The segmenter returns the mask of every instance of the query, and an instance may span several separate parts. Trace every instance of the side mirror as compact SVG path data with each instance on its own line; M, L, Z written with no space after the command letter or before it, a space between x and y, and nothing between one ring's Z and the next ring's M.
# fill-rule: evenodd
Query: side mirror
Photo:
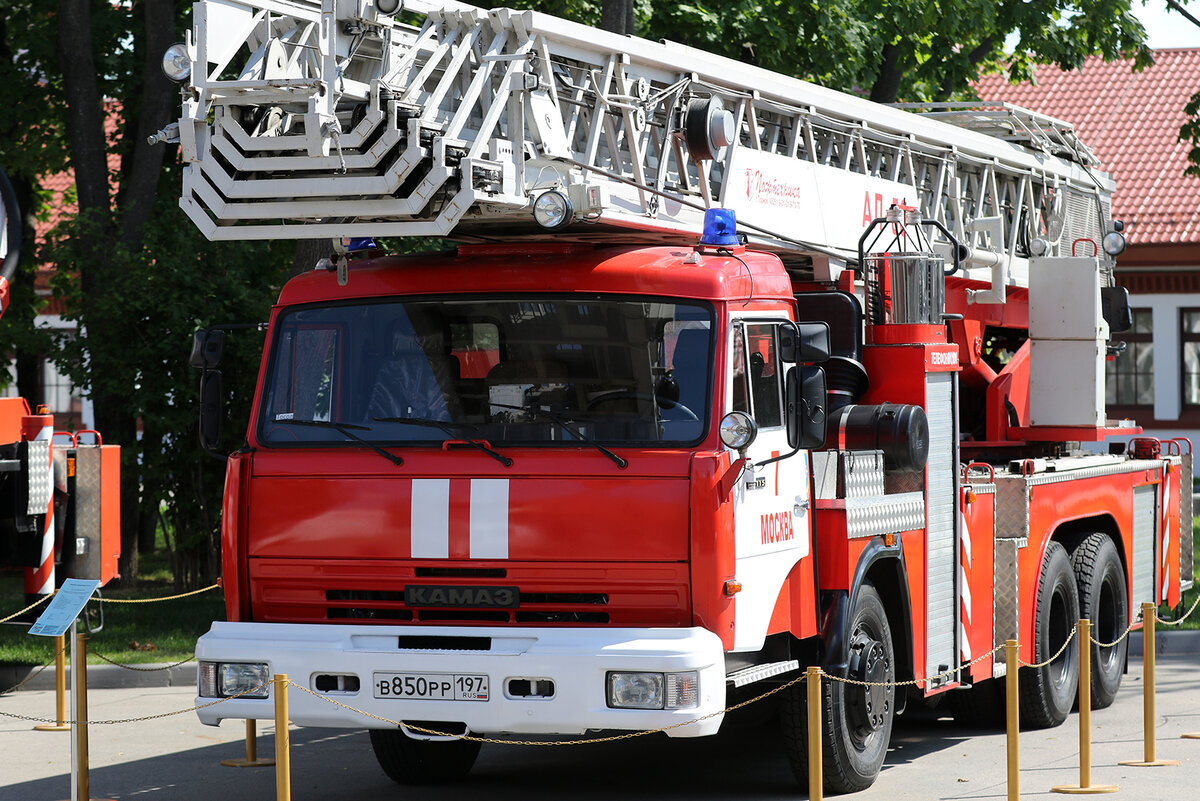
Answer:
M1110 332L1116 333L1130 330L1133 326L1132 311L1129 304L1129 293L1125 287L1101 287L1101 302L1103 318L1109 323Z
M220 441L224 411L223 381L221 373L216 370L205 370L201 376L200 391L200 400L199 431L201 446L210 453L215 452Z
M803 365L790 368L786 376L786 404L787 436L789 446L795 449L817 449L824 446L826 438L826 383L824 370L816 366Z
M192 350L189 359L190 366L199 369L211 369L218 366L222 357L225 338L225 331L204 329L194 333Z
M829 358L831 352L829 326L824 322L806 322L780 326L780 357L783 362L793 364L800 362L821 362Z

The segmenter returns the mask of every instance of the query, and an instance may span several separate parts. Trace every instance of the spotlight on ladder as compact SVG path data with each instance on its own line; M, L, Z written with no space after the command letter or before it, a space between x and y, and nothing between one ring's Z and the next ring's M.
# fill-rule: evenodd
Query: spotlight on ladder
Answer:
M574 209L569 199L563 192L556 190L549 190L541 194L533 204L533 215L535 220L539 225L548 230L557 230L569 224L574 219Z

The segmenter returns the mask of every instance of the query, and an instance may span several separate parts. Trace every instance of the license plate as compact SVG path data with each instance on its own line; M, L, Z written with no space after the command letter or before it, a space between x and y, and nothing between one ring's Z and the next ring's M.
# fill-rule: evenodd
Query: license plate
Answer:
M399 673L373 673L374 697L382 699L466 701L487 701L489 697L488 676L472 674Z

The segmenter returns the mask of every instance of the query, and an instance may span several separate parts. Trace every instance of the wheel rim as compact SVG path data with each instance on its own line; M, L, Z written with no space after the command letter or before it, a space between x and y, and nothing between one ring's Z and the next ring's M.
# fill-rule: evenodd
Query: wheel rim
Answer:
M1115 643L1121 633L1120 626L1121 612L1116 583L1110 571L1105 575L1099 589L1099 596L1097 600L1096 618L1097 639L1105 643ZM1098 647L1098 666L1106 670L1111 669L1118 656L1118 648L1115 644L1108 647Z
M883 728L890 712L891 700L886 686L890 665L884 644L873 637L865 627L860 627L855 633L851 641L848 676L853 680L868 683L868 686L858 685L847 685L848 705L848 717L851 739L860 747L874 734Z
M1070 660L1069 649L1063 649L1063 645L1070 635L1074 622L1068 619L1068 605L1064 589L1060 587L1053 593L1047 630L1047 656L1063 650L1048 667L1049 675L1055 687L1061 687L1067 683L1070 673Z

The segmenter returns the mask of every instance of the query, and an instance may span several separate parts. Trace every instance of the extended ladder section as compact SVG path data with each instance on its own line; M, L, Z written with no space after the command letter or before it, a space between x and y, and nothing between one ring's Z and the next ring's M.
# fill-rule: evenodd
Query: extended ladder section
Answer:
M1108 228L1112 180L1095 169L1085 148L1048 147L1034 137L995 136L952 123L979 116L947 116L949 122L872 102L677 44L614 35L541 13L409 0L395 17L379 10L386 0L201 0L194 5L194 28L186 45L192 68L177 132L186 164L181 205L209 239L428 236L503 240L557 227L558 238L693 242L706 207L732 207L753 245L778 252L790 265L828 278L830 266L853 261L863 227L894 202L917 206L923 217L941 222L969 248L966 265L986 280L1027 287L1029 255L1092 255ZM551 214L535 221L535 202L553 191L542 203Z

